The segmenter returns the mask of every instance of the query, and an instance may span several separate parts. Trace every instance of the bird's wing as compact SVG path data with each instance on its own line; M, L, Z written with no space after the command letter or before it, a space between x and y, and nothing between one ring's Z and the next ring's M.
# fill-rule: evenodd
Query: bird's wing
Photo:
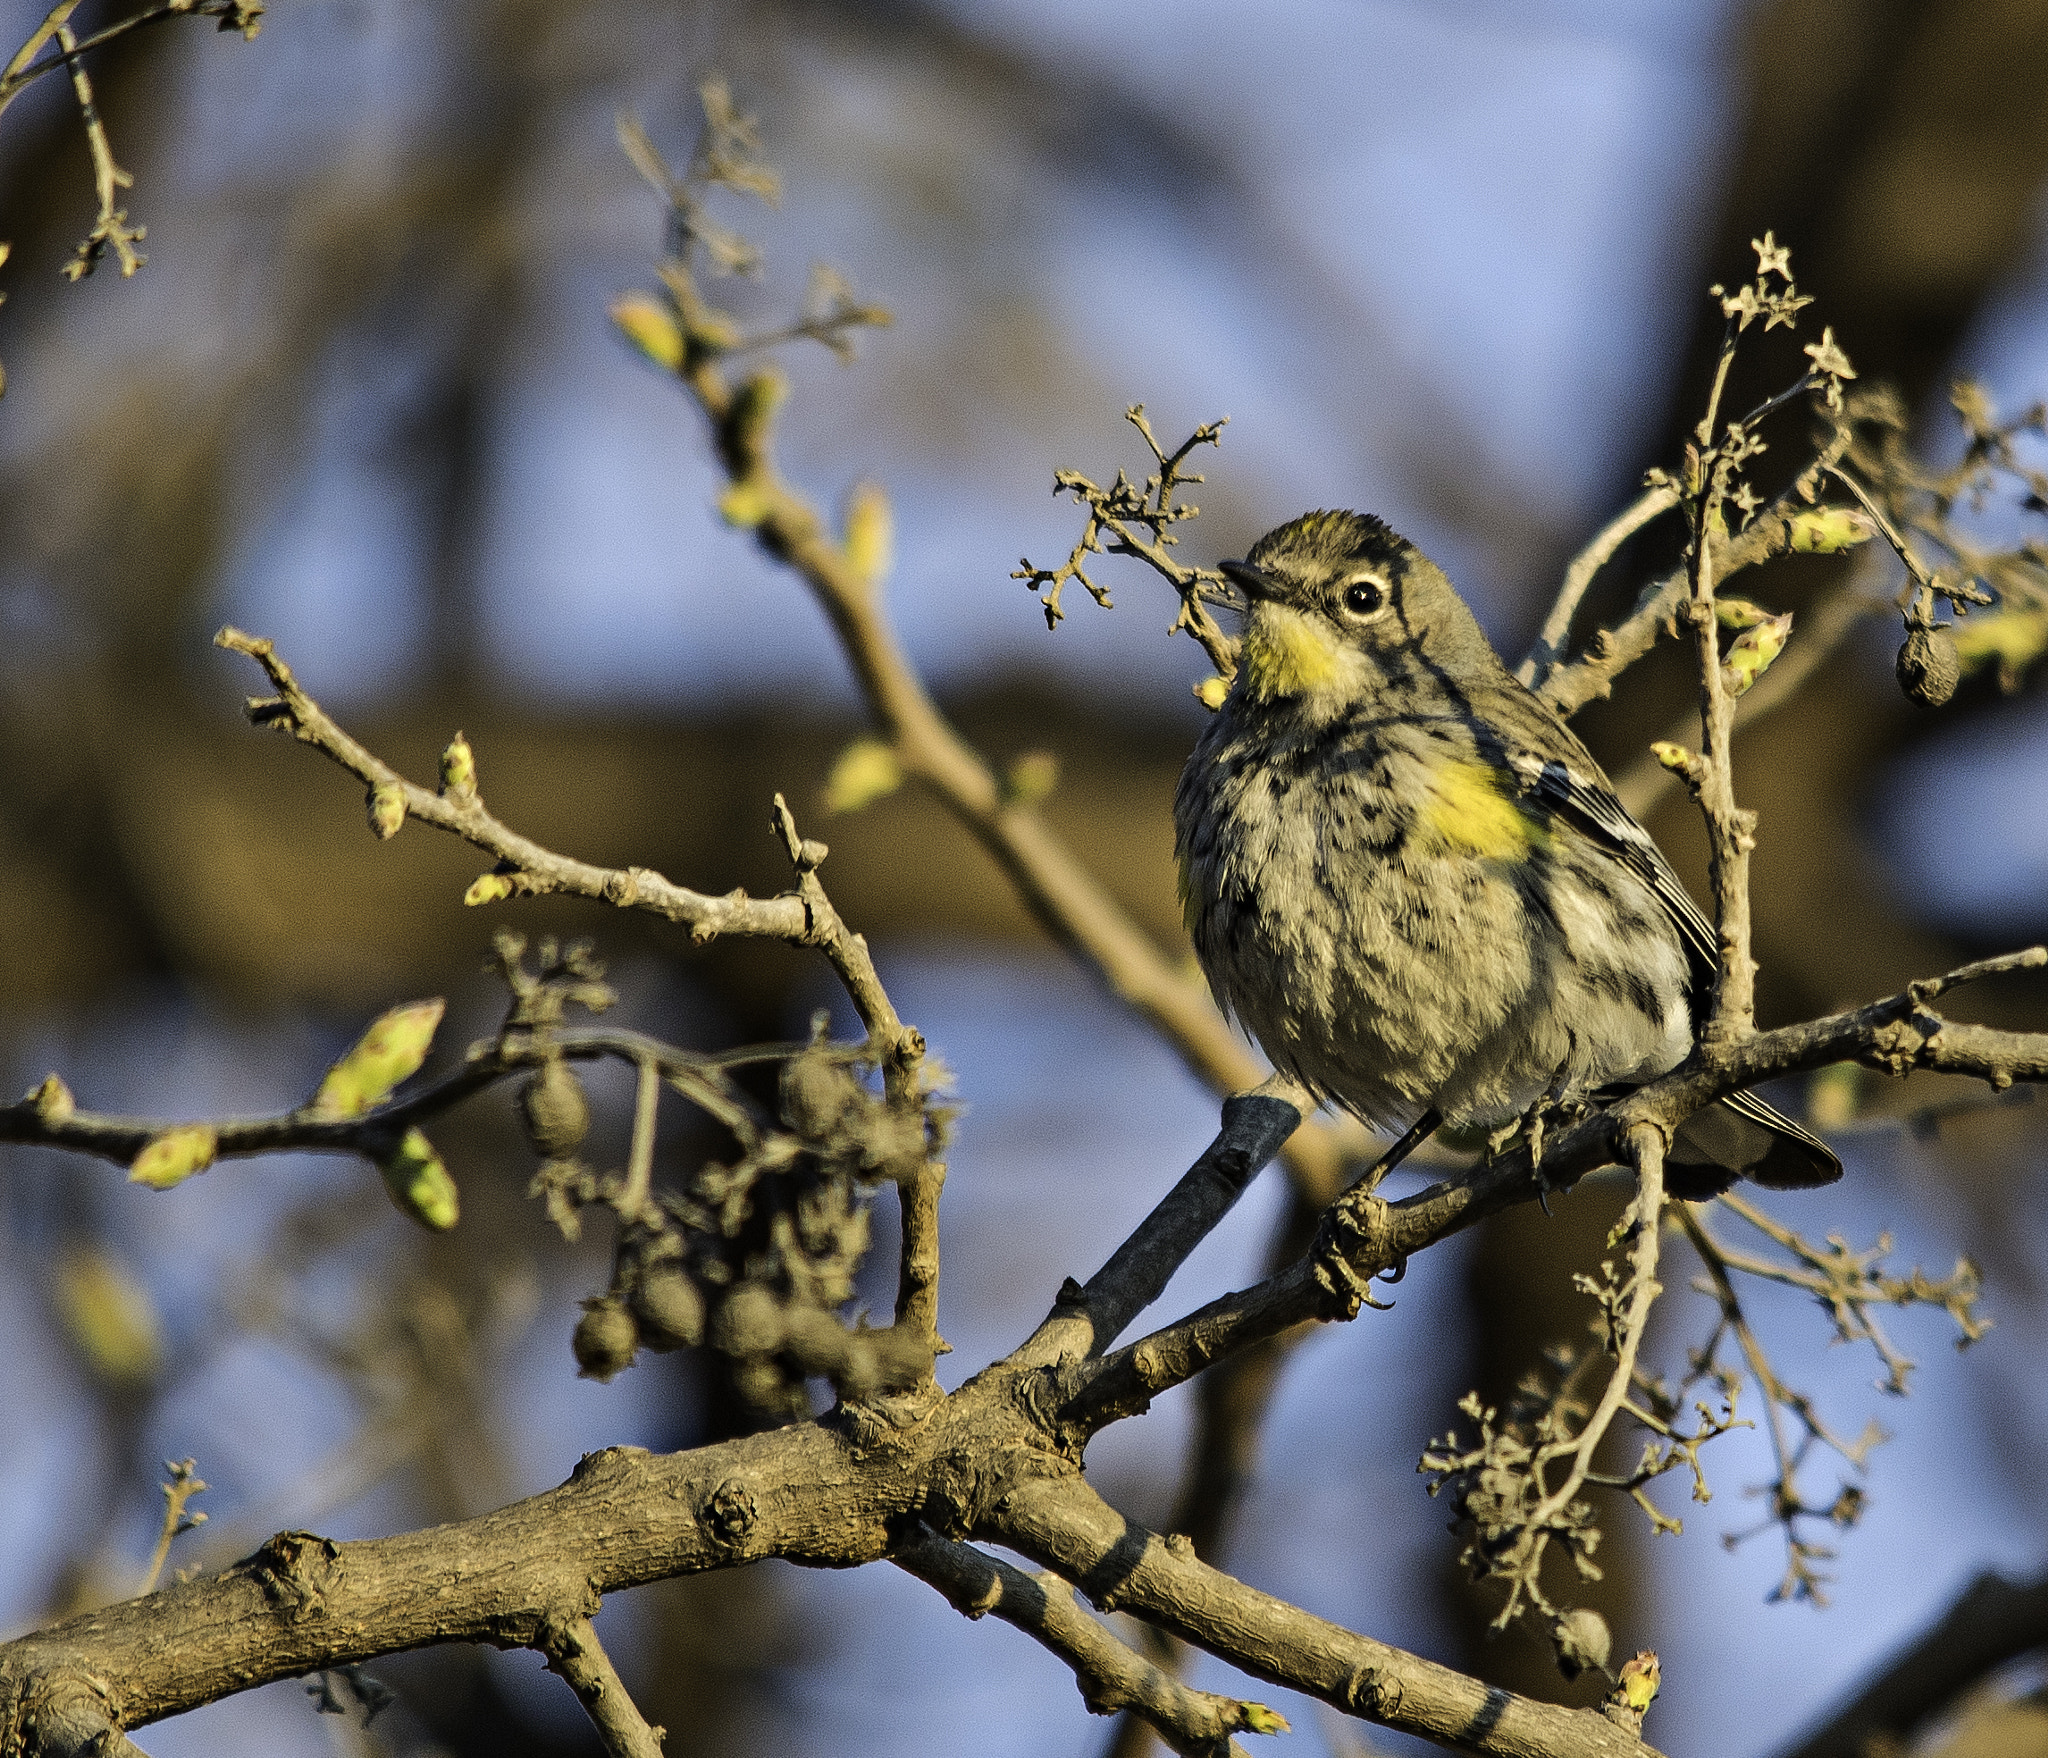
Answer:
M1525 792L1612 855L1643 881L1679 932L1692 968L1696 1019L1708 999L1719 963L1717 932L1648 833L1633 819L1589 758L1583 766L1527 750L1509 753L1508 763ZM1822 1183L1840 1175L1839 1159L1814 1134L1748 1091L1737 1091L1719 1102L1741 1117L1795 1143L1806 1155L1764 1181L1776 1184Z

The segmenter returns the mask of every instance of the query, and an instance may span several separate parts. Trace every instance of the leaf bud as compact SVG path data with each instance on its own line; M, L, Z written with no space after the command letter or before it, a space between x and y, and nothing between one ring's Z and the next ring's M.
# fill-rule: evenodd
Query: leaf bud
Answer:
M465 907L474 907L508 898L514 893L513 876L493 871L478 877L465 892L463 900Z
M836 814L853 813L899 789L905 777L894 747L881 739L861 738L848 745L835 762L824 786L824 800L828 810Z
M1773 617L1767 616L1742 632L1731 646L1722 667L1723 684L1731 695L1739 697L1752 687L1782 652L1791 632L1794 615L1789 612Z
M585 1300L582 1318L578 1321L571 1341L580 1376L606 1382L631 1365L639 1340L634 1318L623 1305L608 1295Z
M441 794L459 802L474 798L477 786L477 772L473 749L463 732L458 731L443 752L440 759Z
M1960 660L1953 637L1946 626L1912 629L1896 657L1896 676L1907 698L1924 707L1937 708L1951 700L1960 678Z
M436 998L391 1009L374 1021L352 1048L329 1068L307 1110L316 1119L342 1119L362 1116L382 1100L395 1086L412 1075L423 1064L445 1011L445 1000Z
M459 1190L438 1154L420 1129L408 1129L397 1148L379 1162L379 1170L388 1194L400 1210L429 1230L444 1231L454 1228L459 1218Z
M402 827L406 817L406 805L403 787L394 781L376 785L368 791L366 801L368 824L379 840L389 840Z
M173 1126L156 1134L147 1142L130 1167L129 1181L160 1190L170 1189L213 1164L217 1151L217 1132L211 1124L197 1123Z
M893 515L888 493L878 484L864 481L853 489L845 507L843 548L849 565L865 584L876 584L886 577L893 562Z
M59 1125L69 1120L75 1112L76 1106L74 1096L64 1081L54 1072L45 1076L41 1082L24 1096L24 1102L33 1106L38 1116L45 1124Z
M1004 778L1003 791L1005 802L1014 805L1031 805L1049 796L1057 785L1060 764L1054 754L1042 750L1023 753L1010 766Z
M1228 695L1231 681L1220 674L1211 674L1193 685L1193 693L1203 706L1213 712L1219 711Z

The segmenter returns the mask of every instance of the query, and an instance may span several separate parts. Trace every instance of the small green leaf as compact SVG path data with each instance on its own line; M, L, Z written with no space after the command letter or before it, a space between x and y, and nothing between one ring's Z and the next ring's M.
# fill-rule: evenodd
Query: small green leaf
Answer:
M772 509L773 499L772 491L766 481L751 476L733 483L720 495L717 506L720 517L731 526L741 529L753 529L763 523Z
M400 1210L430 1230L443 1231L453 1228L459 1219L459 1190L440 1157L420 1129L409 1129L397 1148L378 1164L388 1194Z
M129 1181L160 1190L169 1190L212 1164L217 1154L217 1132L212 1124L199 1123L173 1126L150 1138L129 1169Z
M1006 804L1029 805L1048 797L1056 787L1059 775L1059 764L1056 756L1046 751L1035 751L1022 754L1010 766L1003 780L1003 796Z
M615 298L608 311L614 325L642 356L664 371L673 372L680 368L684 355L684 337L672 311L665 303L646 293L630 292Z
M153 1379L162 1361L161 1324L148 1290L123 1260L101 1246L89 1245L67 1252L57 1265L54 1285L55 1305L71 1342L99 1378L116 1387L138 1387Z
M1219 711L1228 695L1231 680L1219 674L1211 674L1192 686L1194 695L1211 712Z
M835 762L824 787L824 799L829 811L841 814L855 812L899 789L905 776L893 746L879 739L862 738L849 745Z

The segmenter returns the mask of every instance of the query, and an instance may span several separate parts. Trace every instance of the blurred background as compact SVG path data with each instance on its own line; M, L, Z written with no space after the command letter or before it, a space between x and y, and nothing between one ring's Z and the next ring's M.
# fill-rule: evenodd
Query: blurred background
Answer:
M1086 1276L1211 1134L1215 1101L1040 934L965 835L911 794L829 821L818 793L859 707L823 619L713 508L719 484L690 408L610 330L606 302L651 280L663 216L613 141L622 109L680 162L703 75L723 69L787 180L779 212L721 211L764 244L768 274L739 309L779 318L820 260L897 314L853 367L795 354L786 465L823 502L876 479L898 509L892 610L945 707L995 761L1044 748L1062 764L1050 818L1177 957L1168 808L1205 667L1151 576L1105 566L1114 612L1073 593L1057 633L1008 570L1063 556L1079 525L1050 474L1141 463L1122 410L1143 401L1163 438L1229 414L1183 553L1207 563L1311 505L1378 510L1447 565L1505 651L1526 646L1564 562L1695 421L1721 320L1705 285L1747 277L1767 225L1863 375L1897 383L1933 456L1957 450L1946 386L1969 371L2014 410L2048 390L2048 5L2032 0L1323 0L1276 11L1203 0L1143 9L1043 0L534 4L529 0L277 0L254 44L194 24L135 32L92 66L147 268L59 277L94 214L90 168L69 89L43 79L0 124L0 362L0 1075L18 1092L55 1067L91 1108L188 1117L292 1105L383 1005L447 994L442 1060L496 1023L485 917L459 904L477 857L418 828L378 845L349 778L240 717L255 675L208 646L224 620L269 636L366 743L419 779L460 726L497 812L551 846L715 889L781 885L766 803L780 789L834 851L824 877L966 1104L945 1199L948 1384L1021 1336L1066 1273ZM172 1559L217 1568L283 1525L354 1537L469 1514L553 1484L599 1444L691 1445L746 1419L701 1365L659 1356L605 1388L573 1377L574 1303L608 1278L608 1239L566 1248L523 1194L532 1161L503 1101L479 1100L435 1133L465 1192L462 1228L430 1241L389 1210L368 1168L339 1158L233 1162L164 1197L85 1160L1 1149L0 1628L133 1592L157 1528L162 1459L196 1457L212 1519ZM1708 1451L1716 1498L1665 1539L1617 1511L1598 1592L1624 1652L1659 1649L1666 1689L1647 1731L1672 1754L1770 1754L1987 1567L2033 1576L2048 1562L2048 1230L2039 1124L2014 1105L1915 1134L1882 1121L1947 1090L1871 1082L1842 1185L1775 1205L1809 1235L1895 1236L1898 1266L1982 1263L1999 1330L1961 1359L1937 1317L1898 1321L1921 1370L1902 1404L1798 1297L1758 1305L1780 1365L1846 1433L1884 1424L1867 1476L1816 1460L1810 1493L1860 1480L1871 1511L1840 1543L1830 1608L1764 1603L1784 1560L1742 1492L1770 1470L1753 1434ZM1768 1020L1829 1008L2048 933L2048 719L2039 690L1974 680L1938 715L1899 696L1888 618L1744 743ZM1569 1275L1597 1260L1616 1197L1595 1190L1428 1254L1385 1312L1317 1336L1288 1364L1222 1564L1325 1615L1525 1690L1569 1696L1539 1648L1488 1640L1413 1462L1472 1385L1502 1396L1543 1339L1584 1327ZM1052 1659L885 1568L822 1577L775 1565L615 1600L602 1625L669 1752L1088 1752L1108 1740ZM535 1657L447 1649L373 1668L401 1699L365 1733L283 1684L146 1731L151 1753L593 1752L579 1709ZM832 998L812 961L750 944L694 952L649 924L526 901L498 919L597 940L631 1024L701 1048L790 1033ZM1179 1397L1098 1442L1090 1470L1133 1517L1168 1518L1191 1422ZM1617 771L1693 700L1681 664L1646 663L1579 725ZM1282 1197L1262 1184L1168 1295L1184 1308L1255 1275ZM1755 583L1771 606L1798 608L1852 563L1800 558ZM1358 1752L1357 1732L1284 1695L1288 1751ZM1974 991L1965 1012L2039 1027L2048 989ZM1593 601L1608 616L1671 550L1636 544ZM1671 1364L1708 1316L1675 1291L1662 1344ZM1668 800L1653 828L1697 878L1698 838ZM44 8L5 0L9 52ZM678 1119L671 1163L710 1150ZM1779 335L1772 382L1804 364Z

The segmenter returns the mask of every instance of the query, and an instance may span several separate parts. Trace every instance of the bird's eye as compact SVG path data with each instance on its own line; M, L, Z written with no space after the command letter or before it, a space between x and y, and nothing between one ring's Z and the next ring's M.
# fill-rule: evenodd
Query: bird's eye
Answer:
M1354 582L1345 589L1343 601L1346 609L1355 615L1368 616L1381 609L1385 601L1384 587L1377 581L1368 579Z

